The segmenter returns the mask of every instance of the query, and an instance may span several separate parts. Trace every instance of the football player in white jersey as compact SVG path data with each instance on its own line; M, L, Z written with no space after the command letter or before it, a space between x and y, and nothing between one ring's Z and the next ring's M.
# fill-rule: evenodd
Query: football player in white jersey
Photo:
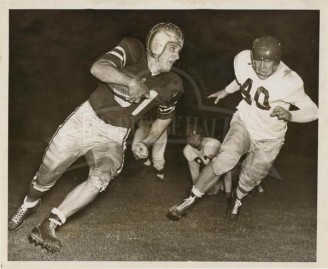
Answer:
M288 122L309 122L318 119L318 107L305 92L303 82L299 75L288 67L285 63L281 61L282 49L281 43L277 38L270 36L262 36L255 39L251 50L245 50L236 55L234 62L235 79L224 89L212 94L207 98L215 98L215 105L221 99L239 90L244 99L239 103L231 121L230 128L224 140L219 153L202 171L191 191L190 196L181 203L174 206L170 209L167 215L170 219L179 220L216 182L217 176L225 173L233 168L241 157L246 154L239 177L237 188L232 193L232 201L228 211L228 220L236 221L240 212L243 198L266 177L284 142ZM292 104L299 110L290 111L289 109Z
M217 155L219 151L221 146L221 142L214 138L209 137L205 137L204 130L197 125L194 125L187 129L187 144L184 148L183 153L188 162L191 177L193 184L195 184L203 167L211 162L212 159ZM227 201L231 198L232 180L231 171L229 171L223 175L223 180L217 180L217 183L209 190L207 192L208 195L213 195L217 194L219 190L223 188L225 192L225 197ZM220 175L216 177L219 179Z

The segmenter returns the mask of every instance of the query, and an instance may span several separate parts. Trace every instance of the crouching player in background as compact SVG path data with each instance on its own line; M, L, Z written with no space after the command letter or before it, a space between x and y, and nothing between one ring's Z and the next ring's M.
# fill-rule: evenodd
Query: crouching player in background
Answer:
M193 184L195 184L203 167L209 163L218 153L222 143L218 140L210 137L206 137L203 129L197 125L194 125L187 128L187 144L183 151L185 158L187 159ZM232 182L231 170L229 171L223 175L223 180L218 180L220 176L217 176L217 183L210 189L206 193L209 195L214 195L218 193L222 188L225 192L225 197L228 202L231 196Z

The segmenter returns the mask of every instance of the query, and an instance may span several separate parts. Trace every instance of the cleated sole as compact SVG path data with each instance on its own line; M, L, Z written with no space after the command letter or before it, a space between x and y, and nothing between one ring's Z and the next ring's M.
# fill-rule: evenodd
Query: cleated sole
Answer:
M167 218L174 221L178 221L183 217L178 215L177 215L173 213L170 211L166 214L166 216Z
M37 246L39 245L43 248L47 250L47 252L50 252L55 253L60 251L60 248L56 246L54 246L48 243L43 242L42 238L41 238L35 234L34 233L30 233L29 238L30 243L34 243L36 247Z
M233 222L236 222L238 217L239 216L230 214L229 210L227 214L228 220L229 220Z

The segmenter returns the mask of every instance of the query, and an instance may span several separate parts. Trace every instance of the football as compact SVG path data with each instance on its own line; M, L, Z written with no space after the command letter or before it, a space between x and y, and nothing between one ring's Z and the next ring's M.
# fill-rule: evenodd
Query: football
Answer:
M112 92L116 95L125 100L128 101L130 97L129 90L129 88L125 86L117 84L113 84L113 83L111 84L107 84L107 85Z

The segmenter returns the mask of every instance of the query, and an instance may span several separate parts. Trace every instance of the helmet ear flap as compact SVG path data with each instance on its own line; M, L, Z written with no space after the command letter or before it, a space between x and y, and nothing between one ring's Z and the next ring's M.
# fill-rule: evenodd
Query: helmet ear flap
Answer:
M177 26L172 23L160 23L156 25L150 30L150 31L147 36L146 43L146 47L147 51L152 58L158 59L164 51L168 43L173 43L177 45L182 48L184 41L184 37L182 31Z

